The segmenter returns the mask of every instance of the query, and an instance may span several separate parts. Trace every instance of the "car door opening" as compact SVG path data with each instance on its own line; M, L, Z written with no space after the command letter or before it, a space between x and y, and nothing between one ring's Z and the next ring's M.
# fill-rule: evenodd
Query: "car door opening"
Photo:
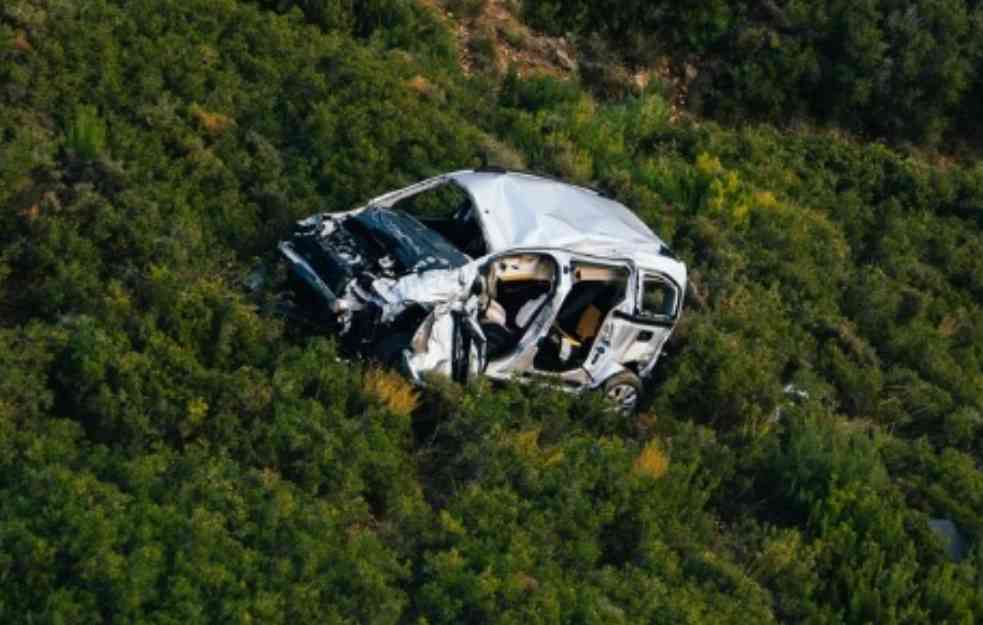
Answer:
M488 359L493 360L507 354L517 345L532 321L548 300L555 287L557 271L556 262L550 256L542 254L518 254L497 258L490 264L486 278L486 294L487 298L480 326L488 339Z
M540 371L562 372L581 367L590 353L606 318L613 309L625 300L629 276L628 269L620 267L575 262L571 264L573 283L556 316L549 333L538 352L533 365Z

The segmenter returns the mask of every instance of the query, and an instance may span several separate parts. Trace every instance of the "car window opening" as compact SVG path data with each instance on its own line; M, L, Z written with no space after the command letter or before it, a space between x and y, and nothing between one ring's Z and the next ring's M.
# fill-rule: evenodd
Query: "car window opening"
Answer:
M580 367L587 358L608 314L625 299L629 275L626 269L607 266L573 263L574 283L557 314L546 340L538 352L534 362L535 368L544 371L558 372L567 371Z
M645 317L654 318L671 319L675 317L677 300L676 291L670 284L658 277L646 275L643 284L643 289L639 314Z
M461 251L472 258L478 258L487 254L487 247L473 202L469 194L455 182L449 182L401 199L391 207L405 212L416 218L427 227L437 232Z
M482 315L481 326L488 341L487 352L489 361L501 357L515 348L533 320L549 299L555 287L557 271L556 263L550 256L537 254L521 254L508 256L494 260L489 268L486 279L487 287L486 291L487 301Z

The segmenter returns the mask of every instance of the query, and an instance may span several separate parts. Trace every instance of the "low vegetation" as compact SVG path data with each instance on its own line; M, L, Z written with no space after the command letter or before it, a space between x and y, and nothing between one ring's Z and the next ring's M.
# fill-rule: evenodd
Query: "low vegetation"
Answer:
M690 82L690 105L699 111L731 121L764 120L786 123L810 119L898 143L938 144L973 136L978 147L979 92L983 84L983 42L978 35L983 24L983 6L975 0L907 0L821 1L783 0L773 1L717 0L695 3L640 0L620 2L614 11L606 3L589 0L557 1L523 0L525 14L536 26L554 33L572 32L584 39L599 38L602 49L634 66L650 66L660 57L672 57Z
M752 81L837 129L790 132L754 120L784 118L726 81L715 77L717 120L678 121L657 85L635 95L600 103L573 79L460 71L451 25L427 3L404 1L93 0L85 3L16 0L0 5L0 608L3 623L298 623L974 623L983 610L983 167L970 158L933 163L847 131L878 132L890 143L929 141L961 127L976 94L974 62L968 30L911 47L915 66L931 55L944 88L916 90L901 61L884 81L875 81L863 42L881 31L875 50L898 50L907 4L881 18L882 3L861 8L781 3L792 29L777 29L770 55L744 57L728 24L759 14L724 3L642 14L631 2L596 21L591 3L545 3L527 19L574 31L620 32L611 23L680 27L672 44L732 62L732 72L773 72L774 82ZM600 401L529 387L439 384L416 392L394 374L340 359L333 343L264 312L243 288L244 276L296 219L319 210L341 210L390 187L484 161L518 163L598 186L635 209L690 265L692 282L683 319L635 420L613 416ZM828 54L826 25L837 19L861 29L854 57L815 84L788 68ZM978 15L973 2L912 3L914 15L929 25ZM951 519L969 547L953 560L928 521ZM797 48L796 24L810 24L816 35ZM649 54L643 40L623 55Z

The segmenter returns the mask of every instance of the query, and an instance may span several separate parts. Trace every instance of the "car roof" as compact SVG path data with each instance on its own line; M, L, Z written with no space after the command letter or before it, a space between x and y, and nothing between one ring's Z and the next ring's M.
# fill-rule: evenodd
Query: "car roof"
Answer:
M665 243L627 207L591 189L528 173L499 170L466 170L445 175L469 192L474 201L484 230L489 251L493 253L518 248L561 248L575 253L610 258L628 258L645 268L664 272L685 288L686 266L672 257Z

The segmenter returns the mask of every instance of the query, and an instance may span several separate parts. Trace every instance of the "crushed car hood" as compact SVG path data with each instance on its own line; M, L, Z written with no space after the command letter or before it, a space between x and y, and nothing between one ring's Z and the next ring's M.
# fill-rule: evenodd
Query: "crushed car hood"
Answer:
M311 283L321 281L335 294L342 294L350 281L363 272L370 271L380 276L393 277L438 269L445 270L458 268L472 261L437 233L402 211L371 205L363 209L340 215L318 214L301 221L289 241L281 242L281 251L309 269L305 270Z

